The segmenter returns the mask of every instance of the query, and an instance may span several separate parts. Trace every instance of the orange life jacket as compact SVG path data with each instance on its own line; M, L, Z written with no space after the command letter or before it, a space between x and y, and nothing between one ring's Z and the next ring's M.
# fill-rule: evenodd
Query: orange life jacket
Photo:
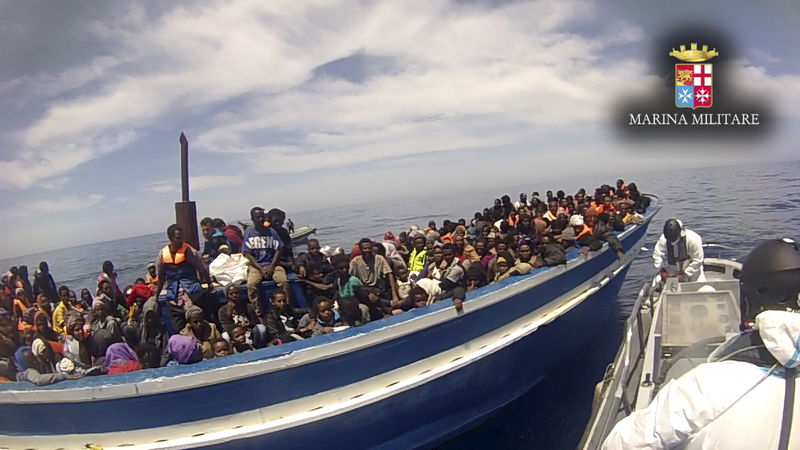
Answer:
M186 252L190 247L188 243L184 243L180 249L175 253L175 257L173 258L169 244L162 249L162 262L165 264L171 264L178 265L182 263L186 260Z
M587 234L591 234L592 233L592 229L588 226L585 224L584 223L583 228L580 233L576 236L576 240Z
M508 222L509 226L513 228L519 220L519 217L512 214L510 214L507 219L507 224Z

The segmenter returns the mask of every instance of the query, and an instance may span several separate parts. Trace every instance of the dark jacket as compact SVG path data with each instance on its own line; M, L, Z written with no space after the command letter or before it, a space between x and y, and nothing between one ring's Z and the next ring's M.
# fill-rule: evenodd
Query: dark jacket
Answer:
M265 324L270 340L277 339L287 342L295 340L289 335L299 326L299 319L308 311L302 310L296 310L290 307L285 313L287 318L286 323L290 328L285 327L281 312L274 308L270 309L265 318Z
M218 318L222 327L222 332L227 332L229 336L232 336L232 330L238 326L240 326L234 322L234 304L230 301L218 309ZM240 314L246 316L249 320L251 328L259 323L255 312L250 304L246 302L240 302L237 308Z
M33 285L34 297L41 293L42 293L47 297L49 301L54 303L59 301L56 284L52 276L49 272L45 275L38 271L34 275L34 281Z
M556 243L552 243L547 245L546 245L541 248L540 259L545 266L553 266L567 263L566 260L565 252L564 248Z
M140 343L146 343L154 345L161 352L160 365L162 367L166 365L170 357L168 347L169 334L160 323L155 328L151 328L148 324L146 317L147 313L151 311L159 318L158 305L155 297L151 297L144 304L142 308L142 319L140 323Z

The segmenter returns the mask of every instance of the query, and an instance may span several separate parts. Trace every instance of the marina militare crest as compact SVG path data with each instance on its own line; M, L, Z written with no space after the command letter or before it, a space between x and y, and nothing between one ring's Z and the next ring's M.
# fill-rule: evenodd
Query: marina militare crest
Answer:
M685 45L680 45L679 50L672 49L669 55L687 63L675 65L675 106L681 108L710 108L713 103L713 64L698 64L719 55L715 48L709 51L708 46L704 45L698 50L698 43L691 43L688 50Z

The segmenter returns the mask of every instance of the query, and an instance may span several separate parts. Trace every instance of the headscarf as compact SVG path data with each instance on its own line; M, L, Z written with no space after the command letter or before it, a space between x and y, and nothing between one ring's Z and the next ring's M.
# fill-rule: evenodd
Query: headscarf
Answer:
M203 355L197 342L192 336L174 335L169 338L168 347L168 351L171 357L180 364L191 364L201 361Z
M203 311L199 306L193 305L189 307L188 307L185 312L185 317L188 322L192 316L196 314L200 314L202 317Z
M31 346L20 346L16 351L14 355L16 367L19 372L23 372L29 368L30 366L24 354L31 351Z
M83 319L82 315L78 312L74 310L70 310L65 314L64 327L64 331L65 335L70 335L69 331L73 325L77 323Z
M33 340L30 348L31 352L34 356L41 357L45 352L48 344L43 340L39 338Z
M90 290L84 287L81 291L80 298L79 296L79 301L83 299L84 292L88 293L88 298L87 303L90 307L91 306L94 300Z
M103 363L104 371L108 372L111 366L120 365L124 365L131 361L138 361L136 354L126 343L114 343L108 347L105 354L105 358Z

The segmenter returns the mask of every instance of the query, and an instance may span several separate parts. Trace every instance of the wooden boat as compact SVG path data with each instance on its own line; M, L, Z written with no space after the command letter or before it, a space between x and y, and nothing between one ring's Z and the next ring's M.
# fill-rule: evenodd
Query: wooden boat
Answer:
M621 260L608 246L587 255L571 250L564 265L539 268L527 276L513 277L470 292L460 312L448 300L328 335L185 366L174 366L111 376L90 377L43 387L20 383L0 384L0 442L7 448L78 448L90 444L105 448L256 448L305 449L319 446L409 448L435 445L469 428L529 390L585 344L609 314L628 269L644 241L648 225L661 207L655 197L641 225L630 225L619 235L625 254ZM265 293L274 287L265 282Z

